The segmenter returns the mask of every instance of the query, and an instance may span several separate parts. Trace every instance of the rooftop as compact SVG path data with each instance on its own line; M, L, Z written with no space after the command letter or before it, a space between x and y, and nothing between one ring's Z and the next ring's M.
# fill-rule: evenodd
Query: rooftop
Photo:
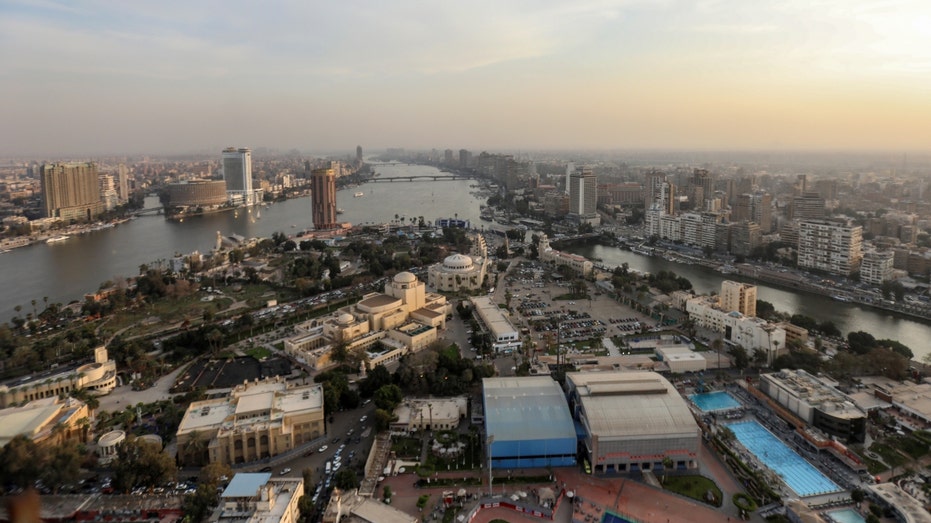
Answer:
M844 394L838 390L831 384L802 370L786 370L762 375L762 379L766 380L798 398L811 406L816 406L822 411L837 417L857 418L866 416L865 412L858 407Z
M487 431L489 435L493 435L497 441L575 438L575 430L564 393L558 383L548 376L532 376L528 377L483 378L484 407Z
M699 429L686 403L670 382L657 373L640 371L618 371L614 372L567 373L567 379L575 388L583 406L590 432L602 438L675 434L696 434Z
M233 477L229 484L221 495L222 498L241 497L252 497L256 496L260 487L267 483L272 476L272 473L236 473Z

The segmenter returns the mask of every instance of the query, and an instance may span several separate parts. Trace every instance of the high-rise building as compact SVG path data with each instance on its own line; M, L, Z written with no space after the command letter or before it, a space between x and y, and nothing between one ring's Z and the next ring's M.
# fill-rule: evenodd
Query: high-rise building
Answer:
M575 172L575 167L573 162L568 162L566 167L565 182L565 194L570 194L571 179L571 175Z
M356 149L356 159L358 163L362 163L363 159L363 153L362 146L358 145Z
M655 170L649 172L645 175L644 192L644 210L649 210L652 206L659 198L661 194L663 185L666 181L666 174Z
M729 280L722 281L720 306L723 310L740 312L746 316L756 317L757 286Z
M589 220L597 217L597 179L589 167L583 167L576 170L570 178L570 214L576 215L582 220Z
M862 258L861 244L862 240L862 226L853 226L845 220L807 220L799 222L798 267L820 270L845 276L849 276L859 270Z
M320 230L335 229L338 225L336 220L337 214L335 176L335 170L331 168L319 168L313 170L311 176L312 204L312 216L315 229Z
M793 198L791 203L790 212L790 218L803 220L808 219L820 219L825 217L825 200L818 192L806 192L801 195Z
M129 191L129 171L126 165L122 163L120 163L117 170L118 175L117 184L118 195L121 201L125 202L128 201L130 196Z
M759 224L762 233L767 234L771 233L773 228L772 211L772 196L768 193L758 193L753 196L751 220Z
M117 187L113 176L108 174L101 174L98 178L100 197L103 207L103 209L108 211L113 209L119 204L119 199L116 187Z
M445 149L444 152L444 164L450 166L454 165L454 151L451 149Z
M229 147L222 152L223 175L227 188L227 192L232 202L248 205L255 203L252 182L252 171L251 150L247 148L239 148Z
M760 227L757 223L749 221L745 221L733 225L731 229L731 252L736 255L749 256L754 249L762 244L762 235Z
M459 168L464 169L468 168L472 166L472 153L465 149L460 149L459 154Z
M56 217L65 220L92 220L102 211L102 205L100 195L97 167L95 163L57 163L55 164L43 164L40 170L43 209L46 217Z

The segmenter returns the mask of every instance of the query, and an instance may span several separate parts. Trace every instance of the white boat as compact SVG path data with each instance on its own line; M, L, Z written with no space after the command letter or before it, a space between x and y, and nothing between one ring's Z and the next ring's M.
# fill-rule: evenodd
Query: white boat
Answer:
M58 236L50 238L45 241L49 244L61 242L68 240L70 237L66 235L61 235L63 236Z
M356 192L354 195L354 197L360 197L364 196L364 192Z

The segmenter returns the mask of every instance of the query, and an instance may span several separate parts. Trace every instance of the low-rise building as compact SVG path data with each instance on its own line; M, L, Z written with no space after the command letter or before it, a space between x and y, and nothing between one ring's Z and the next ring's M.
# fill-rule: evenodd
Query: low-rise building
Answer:
M395 419L391 424L392 432L405 433L439 430L454 430L468 413L468 400L464 397L457 397L453 398L441 398L407 399L394 410Z
M27 437L37 444L57 445L67 441L83 442L88 425L84 425L89 419L89 411L86 403L70 397L60 398L56 396L32 401L22 406L0 409L0 449L12 439L21 435Z
M116 361L108 359L108 353L106 347L98 347L94 352L94 361L80 366L54 370L8 381L0 385L0 408L44 398L56 397L69 394L73 390L85 390L94 395L103 395L112 391L117 385Z
M280 378L248 382L234 388L229 397L192 402L185 414L177 430L177 441L179 462L195 465L206 461L227 464L250 462L284 453L325 435L323 389L321 385L290 385Z
M511 348L518 347L521 343L519 334L516 328L508 319L503 311L494 303L490 297L485 296L477 297L471 299L475 315L491 336L492 346L496 351Z
M237 473L232 479L220 496L220 502L209 521L213 523L295 523L300 520L299 500L304 493L304 483L302 478L273 478L270 473Z
M798 370L782 370L778 372L760 375L759 389L790 412L813 427L849 443L862 443L865 439L867 414L858 407L843 393L836 389L836 384L823 377L816 377L800 369Z
M725 341L742 347L752 356L761 351L765 353L767 364L771 364L774 359L780 355L780 351L786 351L786 331L778 325L771 323L759 318L746 316L736 311L727 311L721 309L716 298L703 296L691 299L686 302L686 310L693 321L700 327L710 329L722 334Z
M559 266L565 266L583 277L587 277L592 274L594 267L593 263L585 257L559 251L552 248L546 235L541 233L538 242L538 251L540 260L546 263L550 263Z
M583 451L594 473L625 473L635 471L664 469L664 460L670 460L672 467L683 470L697 468L701 436L701 432L684 399L670 382L657 373L640 371L576 372L566 374L566 385L570 411L585 431L582 439Z
M445 258L443 262L431 265L428 270L428 284L433 288L439 291L450 292L457 292L461 290L472 291L480 289L485 281L487 266L487 261L483 258L476 258L463 254L454 254Z

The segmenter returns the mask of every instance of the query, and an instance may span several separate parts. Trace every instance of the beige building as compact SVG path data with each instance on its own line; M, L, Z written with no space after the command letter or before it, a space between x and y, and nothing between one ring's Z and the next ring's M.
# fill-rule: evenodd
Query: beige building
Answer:
M237 473L220 496L220 503L209 520L212 523L294 523L300 520L299 501L304 492L303 478L273 478L271 473Z
M468 413L468 400L464 397L457 397L453 398L441 398L407 399L395 409L396 420L391 423L391 432L404 433L438 430L452 430L458 427L461 420L465 418Z
M582 256L566 253L553 249L550 245L546 234L541 234L538 241L538 251L541 261L559 266L567 266L574 272L584 277L588 277L592 274L594 267L593 263L589 260Z
M756 317L757 286L729 280L724 280L721 286L721 309L728 311L736 311L746 316Z
M43 164L40 169L40 176L42 192L42 202L46 218L59 218L66 221L72 220L85 221L93 220L103 209L103 204L100 197L97 165L93 163L57 163L53 164Z
M670 458L673 468L681 470L697 468L701 437L701 431L684 399L670 382L657 373L638 371L616 371L612 372L575 372L566 374L566 385L570 408L584 428L583 451L594 473L624 473L635 471L664 469L663 460Z
M450 292L457 292L461 290L472 291L480 289L485 281L487 263L484 258L475 258L462 254L454 254L445 258L443 262L432 265L428 270L428 282L431 287L439 291Z
M800 222L799 227L798 254L798 267L804 269L815 269L846 276L859 272L862 258L862 226L854 226L843 220L808 220Z
M15 437L23 434L37 444L56 445L69 440L83 442L85 424L89 417L89 410L86 404L74 398L60 398L56 396L32 401L23 406L0 409L0 449Z
M286 452L325 435L323 389L321 385L290 385L279 377L263 381L247 382L234 388L229 397L193 402L186 412L177 431L178 455L182 462L193 464L204 461L232 464L254 461Z
M417 523L421 519L413 516L369 496L360 495L358 491L350 492L345 492L335 489L324 511L322 523Z
M73 390L85 390L95 395L103 395L112 391L117 385L116 362L108 359L108 353L106 347L98 347L94 352L94 361L75 368L12 380L0 385L0 408L45 398L56 397L69 394Z
M402 348L409 353L421 350L438 339L440 329L445 328L446 316L453 311L445 296L426 291L426 285L410 272L400 272L385 287L384 293L369 293L355 304L345 307L326 317L315 319L298 326L298 334L284 341L286 353L318 369L331 365L329 354L335 344L344 343L349 351L369 351L380 354L384 351L378 344L392 348Z

